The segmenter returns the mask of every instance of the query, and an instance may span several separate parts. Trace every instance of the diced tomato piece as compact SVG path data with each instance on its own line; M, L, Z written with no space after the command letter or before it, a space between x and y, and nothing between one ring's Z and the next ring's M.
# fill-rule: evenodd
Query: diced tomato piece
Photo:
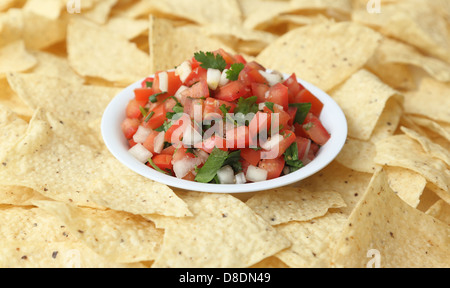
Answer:
M288 113L290 117L290 119L288 123L289 126L293 126L297 111L298 111L298 108L296 107L289 107L288 109Z
M311 151L311 145L312 143L310 139L305 138L301 137L297 137L295 141L297 145L298 153L298 159L301 160L305 158L306 154L310 149Z
M166 92L167 92L168 96L174 96L177 91L181 87L182 83L179 76L176 75L175 71L174 71L165 72L168 74L168 88ZM152 89L153 89L155 93L159 93L163 92L160 88L160 82L159 75L163 72L159 72L155 74L155 77Z
M288 87L288 91L289 103L296 103L295 100L295 96L298 95L299 92L305 88L299 83L298 82L295 73L294 73L282 84Z
M203 109L204 100L202 99L186 98L185 102L184 103L184 113L188 115L192 118L198 119L202 119ZM200 117L197 115L194 114L199 113Z
M176 106L177 102L176 100L172 98L169 98L163 101L164 105L167 112L174 112L173 109Z
M234 64L236 61L234 57L230 54L221 48L220 49L212 53L216 55L219 54L223 57L227 64L228 65Z
M149 135L145 141L142 145L149 151L153 154L157 154L155 152L155 139L159 134L161 132L153 131L149 134Z
M250 148L246 148L241 150L241 157L249 163L254 166L257 166L261 159L261 150L256 151L256 150Z
M128 140L128 141L130 149L131 148L135 146L136 145L138 144L132 139L134 138Z
M271 116L270 114L259 111L258 111L254 118L252 120L249 125L249 144L253 147L257 147L258 134L259 136L261 132L267 134L267 132L271 124Z
M270 88L266 102L271 102L275 104L277 104L283 107L284 111L288 111L289 104L288 91L288 87L280 83L278 83Z
M289 113L282 110L277 107L274 107L274 113L277 114L278 114L278 127L272 127L272 129L277 128L286 129L286 128L291 125L288 124L291 119L291 117ZM272 116L272 123L274 118Z
M154 113L152 117L147 121L149 122L144 122L143 125L144 127L153 129L153 130L158 128L163 125L166 120L166 110L164 105L160 105L155 108L151 111Z
M331 137L331 136L326 129L322 124L319 118L314 115L310 113L309 112L306 122L303 126L304 131L309 137L311 139L316 143L322 146L326 144Z
M324 105L320 100L309 91L305 89L300 92L299 92L295 98L295 102L298 103L311 103L312 105L310 112L319 118L324 106Z
M283 157L278 157L280 158L272 159L266 159L262 160L259 164L259 168L266 170L268 174L267 180L274 179L280 177L285 165L285 161Z
M126 118L122 124L121 123L121 128L123 133L126 138L127 139L131 139L137 131L140 125L140 121L137 119Z
M183 116L174 123L172 125L166 132L165 135L165 142L167 142L176 145L180 143L184 132L187 126L191 124L191 120L189 116L185 113Z
M142 115L140 108L142 105L137 101L133 99L128 104L126 110L126 114L127 118L137 119L141 117Z
M239 81L234 81L230 82L224 86L218 88L215 93L215 99L231 102L242 97L246 97L250 93L250 89L246 87L246 86L243 82Z
M243 172L245 173L243 174L247 174L248 167L252 165L251 164L245 160L243 159L242 158L239 162L241 163Z
M223 138L219 136L215 135L212 136L212 137L208 139L203 141L202 144L201 149L210 154L214 149L216 147L221 150L224 151L228 151L227 145L227 141Z
M195 158L196 156L188 151L185 147L182 146L178 148L177 147L176 151L173 156L173 163L174 163L187 157L190 158Z
M152 88L140 88L134 90L135 98L135 100L139 102L143 107L148 103L149 99L149 97L155 94Z
M266 94L270 89L270 88L267 84L253 83L252 84L252 95L257 96L257 102L255 103L264 103L268 100L266 98Z
M309 138L309 137L305 132L303 129L302 125L298 124L299 123L294 123L295 133L297 137Z
M172 160L174 158L170 155L157 155L152 158L152 159L155 165L159 168L164 171L170 170L174 169L173 168Z
M248 64L247 63L247 62L243 56L238 54L239 55L234 55L234 59L235 57L236 63Z
M264 84L268 83L264 76L262 76L259 72L259 70L265 71L264 67L261 66L255 62L250 62L245 65L244 69L240 72L239 76L239 80L243 82L246 86L251 87L252 83L257 83Z
M191 73L186 79L184 83L186 86L190 87L201 80L207 80L207 70L201 67L196 67L195 69L194 67Z
M189 172L186 176L181 179L185 180L190 181L195 181L196 176L191 172Z
M191 66L192 70L193 70L199 67L201 63L196 60L195 57L195 55L191 60Z
M312 150L315 156L317 154L320 149L320 146L319 145L315 143L311 143L311 147L310 150Z
M181 95L184 99L186 97L198 99L203 98L208 98L210 95L209 88L207 83L204 79L200 79L200 81L195 84L190 88L185 90L181 93Z
M173 146L170 146L162 150L161 155L168 155L173 156L173 154L174 154L176 150L175 146L171 145Z
M207 98L204 103L204 109L203 111L204 119L207 119L211 120L217 117L213 117L219 115L221 115L219 116L224 117L223 113L220 108L223 104L227 108L229 108L229 113L233 113L236 106L236 104L235 103L219 100L212 98Z
M141 83L141 87L144 88L148 88L147 82L148 83L152 83L154 82L154 78L152 77L148 77Z
M249 146L249 127L245 126L239 126L239 127L226 131L226 134L227 148L232 149L236 149L245 148Z

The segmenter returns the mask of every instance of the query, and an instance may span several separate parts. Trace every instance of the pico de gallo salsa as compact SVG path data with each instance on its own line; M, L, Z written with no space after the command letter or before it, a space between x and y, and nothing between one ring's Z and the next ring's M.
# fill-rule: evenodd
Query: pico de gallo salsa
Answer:
M157 72L154 76L145 79L140 88L134 90L134 97L126 107L126 118L121 126L124 135L129 142L130 154L153 170L182 179L204 183L229 184L242 184L269 180L297 171L315 159L320 147L328 142L330 135L319 120L324 104L298 82L295 73L286 79L279 72L267 70L257 62L248 62L240 55L233 55L222 50L211 52L196 52L193 58L182 63L173 70Z

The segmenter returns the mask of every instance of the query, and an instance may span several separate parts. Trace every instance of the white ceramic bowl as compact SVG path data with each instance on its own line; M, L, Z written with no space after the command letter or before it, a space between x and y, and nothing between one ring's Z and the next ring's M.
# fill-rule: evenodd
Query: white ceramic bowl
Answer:
M123 164L135 172L149 179L177 188L193 191L216 193L241 193L261 191L284 186L298 182L313 175L327 166L335 159L342 149L345 143L347 136L347 122L344 114L335 101L327 94L313 85L302 80L298 79L301 84L319 99L321 100L324 106L320 119L325 127L332 136L326 145L322 146L316 158L310 163L296 172L271 180L255 183L229 185L219 184L207 184L184 180L158 172L141 163L128 153L129 148L128 142L123 135L121 128L121 124L126 118L125 110L129 101L134 98L134 89L141 87L143 79L126 88L114 98L105 111L102 120L102 133L104 141L110 152ZM290 75L283 75L286 79Z

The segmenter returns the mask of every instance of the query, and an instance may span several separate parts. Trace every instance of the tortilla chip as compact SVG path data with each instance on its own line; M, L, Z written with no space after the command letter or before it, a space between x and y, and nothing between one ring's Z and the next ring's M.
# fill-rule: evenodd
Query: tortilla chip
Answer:
M450 151L447 149L433 142L425 136L405 127L401 127L401 130L409 137L415 140L420 143L423 149L432 156L443 161L449 166L450 166Z
M370 140L373 144L380 140L393 135L396 131L398 127L402 117L403 113L403 109L402 105L398 102L398 97L391 97L386 103L385 107L377 122L377 123L372 133Z
M277 258L273 256L271 256L261 261L250 267L249 268L290 268L286 264Z
M25 10L44 17L55 20L59 18L61 14L63 7L66 7L64 1L58 0L28 0L23 8Z
M424 213L429 210L432 206L440 200L442 199L434 193L432 190L427 187L426 187L423 193L420 198L420 202L418 206L417 207L418 210L424 212Z
M330 267L330 259L332 254L334 242L337 240L346 221L346 216L339 213L329 213L324 216L307 222L292 222L285 224L276 227L276 230L292 242L292 247L282 251L275 256L292 268L326 268Z
M47 197L62 202L76 205L96 208L100 205L93 202L91 198L102 199L103 194L108 201L103 201L101 205L110 208L117 206L124 207L124 211L136 214L158 214L182 217L190 214L184 202L180 199L166 186L136 175L118 162L102 146L94 135L90 134L88 129L83 126L83 129L67 120L61 120L39 108L30 123L26 135L8 151L0 154L1 162L7 165L1 165L0 174L1 182L5 185L12 185L25 186L33 189ZM111 186L111 190L95 191L95 182L100 180L107 181ZM131 183L128 179L136 179ZM74 179L84 179L80 181Z
M6 78L2 78L4 79L0 79L0 110L7 108L15 113L21 118L27 121L31 118L34 112L31 108L22 101L10 87L8 83Z
M226 267L230 268L249 267L274 254L288 247L291 243L280 235L267 223L258 216L246 205L239 200L227 194L216 194L190 192L180 194L181 198L188 203L189 208L195 216L184 218L155 217L149 216L150 219L155 220L157 227L162 226L165 230L164 240L161 253L152 267L188 267L192 268L199 267Z
M16 186L6 186L0 185L0 204L4 205L23 206L32 206L33 201L46 200L51 200L32 189L26 187Z
M376 76L366 70L360 70L344 83L331 92L331 95L340 106L347 117L348 127L348 135L359 140L369 140L384 109L388 100L393 97L399 101L403 98L394 90L380 81Z
M427 184L427 181L424 177L417 173L407 169L395 167L386 167L385 169L388 180L389 185L392 190L404 201L412 207L417 208L420 202L421 197Z
M85 79L77 74L70 66L66 58L56 56L50 53L39 51L34 51L30 53L37 59L37 65L31 70L28 72L35 74L44 75L48 77L57 77L65 80L66 81L75 83L81 86L85 81Z
M109 21L105 24L106 28L113 32L117 33L121 35L130 40L148 32L149 25L148 21L144 20L136 20L123 17L114 17L109 19Z
M67 81L58 77L50 77L45 75L32 73L34 74L9 74L7 78L12 88L17 94L27 105L33 109L46 106L46 110L64 119L76 119L77 122L88 122L101 118L105 109L109 103L122 89L88 85L80 85L80 83L72 82ZM84 101L86 95L89 95L91 101ZM64 107L70 107L70 109L64 109Z
M150 16L150 29L149 38L150 43L151 69L152 73L169 69L172 69L187 59L191 59L194 53L200 51L214 51L222 48L230 53L234 53L233 50L225 45L220 41L205 36L201 27L191 25L176 28L173 22L169 20L157 18Z
M339 209L348 216L364 194L372 176L372 174L364 173L352 170L343 166L334 160L331 164L316 174L295 184L295 186L312 191L334 191L339 192L347 205L348 206L344 208Z
M84 17L90 20L99 24L105 24L107 21L112 8L116 3L117 5L118 0L95 0L94 6L90 9L88 11L84 11L82 14Z
M128 84L133 83L149 75L149 56L137 48L135 44L128 42L128 40L119 34L113 33L106 28L97 26L83 19L75 18L69 24L68 28L67 45L69 62L72 68L78 73L83 76L98 77L109 81L118 82L122 84Z
M404 64L382 62L377 52L375 54L366 64L365 68L376 75L378 77L385 83L395 89L404 90L412 90L416 88L416 85L413 73L408 65Z
M376 145L377 154L374 160L377 163L381 165L400 167L414 171L425 177L430 182L434 184L448 193L449 192L450 172L443 161L432 158L430 154L425 153L420 144L405 135L395 135L379 141Z
M375 174L364 197L351 215L338 242L333 259L334 267L362 268L371 264L367 253L375 249L380 257L380 267L388 268L395 267L424 267L428 268L441 267L450 267L450 261L448 257L450 250L448 235L450 229L446 224L439 222L404 203L389 187L386 175L382 170Z
M414 46L425 53L430 54L450 63L450 44L447 39L447 30L446 23L442 17L436 14L432 7L427 2L421 1L399 1L399 3L392 5L384 5L382 14L371 14L366 10L355 10L352 17L354 21L377 28L385 35L405 42Z
M444 201L440 200L434 204L426 213L428 215L432 216L437 219L445 223L450 225L450 205Z
M10 9L5 13L1 13L0 16L1 37L0 38L0 47L4 46L10 43L22 40L24 22L23 20L22 11L18 9Z
M339 193L326 191L314 191L314 192L296 188L282 189L275 189L258 193L247 201L246 204L266 221L273 226L294 221L308 221L325 215L330 208L338 208L347 207Z
M289 32L278 39L258 55L257 60L268 68L277 70L286 73L290 73L295 72L298 77L317 86L323 90L328 91L345 80L354 73L358 71L372 56L376 48L381 37L378 33L366 27L357 24L346 22L340 23L331 23L306 26ZM300 46L298 40L301 39Z
M3 0L1 4L0 2L0 11L4 11L8 9L14 5L16 1L17 0L4 0L4 2Z
M26 51L25 45L23 41L18 41L7 45L0 48L0 77L4 76L7 72L19 72L27 70L33 67L37 64L37 60L31 54Z
M450 142L450 126L449 124L441 123L424 118L416 117L411 117L412 121L423 128L425 128L439 135L445 139L449 142Z
M418 90L414 91L405 92L405 112L411 114L425 116L437 121L442 121L450 124L450 112L448 108L450 105L450 89L450 85L445 83L441 83L430 78L423 78L420 83Z
M375 146L372 142L357 140L359 139L348 138L342 150L336 159L337 162L348 168L352 169L356 171L368 173L374 173L377 166L374 162L374 158L376 154Z
M377 53L380 60L384 63L397 63L415 66L424 70L435 79L442 82L450 82L450 64L434 58L423 55L413 47L407 45L395 40L387 38L384 38L376 53Z
M122 263L130 263L154 260L159 251L163 236L163 231L156 229L153 223L139 216L136 216L128 213L110 210L105 211L86 208L79 208L67 204L50 201L36 201L35 205L59 219L75 237L84 243L94 251L113 262Z
M180 0L160 0L151 2L152 8L158 12L169 15L187 19L200 24L206 25L218 23L224 25L224 27L234 25L239 25L242 20L242 16L239 5L237 0L229 0L225 1L221 0L196 0L195 2Z
M65 40L66 36L66 30L67 26L68 18L67 14L62 14L64 15L57 19L50 19L46 17L27 11L22 11L23 16L23 34L22 36L25 42L27 48L33 50L38 50L46 48Z

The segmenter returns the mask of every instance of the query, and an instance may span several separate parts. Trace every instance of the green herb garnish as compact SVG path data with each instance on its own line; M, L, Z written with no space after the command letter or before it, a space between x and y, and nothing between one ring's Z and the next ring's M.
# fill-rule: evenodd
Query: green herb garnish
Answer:
M195 181L202 183L208 183L212 181L213 180L217 173L223 166L228 157L228 152L224 151L221 150L216 147L215 147L204 165L199 171L196 177L195 176Z
M205 53L201 51L194 54L194 58L199 62L201 67L205 69L209 69L209 68L213 69L217 69L221 71L222 71L226 68L227 64L223 57L219 54L215 55L211 52L207 52Z
M274 113L275 113L274 108L274 103L270 102L265 102L265 106Z
M149 101L152 103L156 103L158 101L157 98L159 96L168 93L166 92L160 92L162 93L157 93L152 95L149 97Z
M289 107L293 107L297 108L297 111L295 117L294 122L299 124L302 125L311 109L312 105L311 103L292 103L294 104L289 104Z
M239 77L240 72L245 68L245 65L242 63L236 63L231 65L230 69L226 72L227 78L228 79L231 81L237 81Z
M285 152L284 154L286 165L289 166L291 172L294 172L298 170L304 166L302 161L298 159L298 147L296 142L294 142Z
M165 171L164 171L157 166L156 165L153 161L152 159L148 159L148 163L152 166L152 168L161 173L168 175L169 173Z

